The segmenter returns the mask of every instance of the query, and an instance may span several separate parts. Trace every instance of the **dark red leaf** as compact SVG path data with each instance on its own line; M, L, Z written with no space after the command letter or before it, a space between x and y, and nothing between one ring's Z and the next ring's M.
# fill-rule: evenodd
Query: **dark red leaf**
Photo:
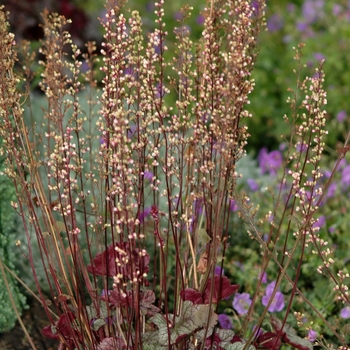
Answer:
M72 322L75 318L75 315L71 312L65 313L67 314L62 314L58 320L55 325L48 325L42 329L42 334L47 337L53 339L60 339L59 334L65 339L66 345L70 347L74 347L74 343L73 339L80 341L82 340L81 334L76 330L72 324Z
M212 294L211 291L211 287L212 279L209 280L203 293L191 288L187 288L181 291L180 295L183 300L188 300L196 304L209 304L211 300L215 304L221 300L229 297L239 289L239 285L231 285L229 279L225 276L220 276L216 275L214 278L214 286Z
M281 340L277 333L271 332L265 332L258 337L257 342L259 345L259 346L269 350L277 350L280 348L281 344Z
M239 289L239 285L231 285L229 279L225 276L221 276L215 275L214 278L214 286L212 296L211 293L211 289L212 279L209 279L205 290L203 295L204 303L205 304L209 304L211 299L213 304L217 304L220 300L225 299L229 297L233 294Z
M87 271L95 275L102 276L108 276L112 277L112 276L116 275L116 262L115 264L116 255L115 246L111 245L102 253L97 254L96 256L93 260L92 264L87 266Z
M232 339L231 342L231 343L242 342L242 340L239 336L235 334Z
M180 297L181 297L183 301L189 300L190 301L194 303L192 304L203 304L203 302L202 293L199 292L194 289L190 288L186 288L180 292Z
M131 247L128 242L122 242L115 245L111 245L103 252L96 255L92 262L92 264L87 266L88 272L100 276L111 276L121 275L125 281L131 281L135 278L139 280L144 278L143 276L148 273L150 259L149 254L145 251L140 251L140 249Z
M52 331L56 329L51 327L53 326L49 325L48 325L44 327L41 332L42 332L42 334L46 337L53 339L57 339L57 340L59 339L59 335L57 334Z

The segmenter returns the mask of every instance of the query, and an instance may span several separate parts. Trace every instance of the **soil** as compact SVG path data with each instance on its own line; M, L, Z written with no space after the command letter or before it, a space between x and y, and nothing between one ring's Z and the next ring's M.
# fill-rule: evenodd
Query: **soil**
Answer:
M39 302L34 299L29 301L28 299L29 309L23 311L22 320L25 325L30 336L37 350L56 350L59 345L59 341L44 337L41 333L42 328L46 326L48 322L45 312ZM33 349L27 339L18 321L15 326L11 331L0 334L0 350L31 350Z

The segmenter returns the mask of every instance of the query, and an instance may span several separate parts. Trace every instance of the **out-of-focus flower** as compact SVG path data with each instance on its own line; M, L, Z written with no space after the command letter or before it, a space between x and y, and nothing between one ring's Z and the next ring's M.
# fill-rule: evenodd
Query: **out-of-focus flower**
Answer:
M178 21L181 21L183 18L183 13L179 11L178 11L174 13L174 19Z
M323 17L324 13L323 9L324 7L324 0L305 0L302 6L302 13L305 21L309 24L313 23L318 20L318 19Z
M255 192L259 190L259 186L257 182L253 179L248 179L247 182L248 185L251 190L251 191Z
M259 275L259 280L260 278L262 283L267 283L267 276L266 272L263 272L261 276L261 272Z
M145 208L139 215L140 224L141 223L143 223L145 219L145 218L149 216L151 212L151 207L147 207L149 208Z
M273 14L267 21L267 27L270 32L274 32L279 30L283 28L284 24L283 18L278 14Z
M283 294L279 291L277 291L270 306L269 307L268 311L271 312L277 312L281 311L284 307L284 298ZM262 299L262 305L267 306L272 296L276 283L276 281L274 281L267 285L266 289L265 294Z
M317 219L317 220L312 226L313 228L317 227L320 228L324 226L326 222L326 219L324 215L323 215L321 216Z
M342 6L338 4L334 4L332 10L333 15L336 16L340 15L342 11Z
M275 174L278 169L282 166L283 160L282 154L280 151L276 150L272 151L269 153L266 148L262 148L259 153L258 158L259 166L261 170L261 173L264 174L268 172L272 175Z
M298 142L296 146L297 153L298 152L306 152L308 148L308 145L307 144Z
M243 315L247 314L249 308L252 302L252 301L249 294L247 293L236 293L233 300L233 307L237 312L239 315Z
M230 211L235 212L238 210L238 207L235 200L232 199L232 201L231 199L229 203L230 207Z
M232 321L231 321L230 317L225 314L219 314L218 316L218 320L221 327L221 328L226 329L232 329L233 327Z
M343 110L338 113L336 118L338 122L343 122L346 118L347 114L346 111Z
M333 182L333 184L332 182L328 188L326 195L327 199L328 198L334 197L334 196L336 192L337 187L336 183Z
M314 52L314 57L317 61L321 61L325 59L326 58L325 55L320 52L316 52L315 54Z
M317 336L317 332L311 329L310 329L308 333L308 335L307 339L312 342L314 342L316 340Z
M350 185L350 165L348 165L344 167L342 171L341 184L345 187L349 187Z
M350 318L350 307L348 306L344 308L340 311L340 316L341 318L346 319Z
M264 333L263 332L263 331L261 327L257 327L257 325L254 325L253 330L253 331L255 338L257 338Z
M219 275L224 275L224 269L221 268L221 266L215 266L215 275L221 276Z
M200 14L197 18L197 24L202 25L204 24L205 18L201 15Z
M335 232L336 228L336 227L337 226L334 225L330 226L328 230L329 232L329 233L333 234Z
M152 180L154 175L153 174L153 173L149 171L145 171L144 174L144 179L151 181Z

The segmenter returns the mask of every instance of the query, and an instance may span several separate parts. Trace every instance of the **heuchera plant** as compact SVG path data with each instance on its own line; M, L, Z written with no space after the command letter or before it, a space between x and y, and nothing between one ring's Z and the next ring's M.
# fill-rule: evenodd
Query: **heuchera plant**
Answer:
M26 80L28 88L32 77L31 67L35 58L25 41L18 46L24 69L21 76L16 75L14 65L17 60L13 35L8 33L4 13L1 37L1 122L2 151L7 157L5 173L14 183L19 201L12 206L21 216L25 233L27 254L39 295L50 323L43 331L44 335L59 340L61 349L122 349L219 348L234 341L234 332L218 330L216 309L221 299L229 297L240 287L231 284L227 277L215 274L216 262L223 258L227 240L230 209L234 197L236 161L243 155L248 134L242 122L249 114L244 108L253 86L250 76L256 57L256 39L263 25L264 0L252 4L242 1L209 1L203 12L203 35L198 43L193 43L185 23L191 12L190 6L183 7L178 28L173 28L176 45L172 61L165 62L168 32L164 20L163 1L155 3L155 29L146 35L142 31L140 15L135 11L122 14L122 4L107 3L105 17L100 19L105 31L100 67L104 75L102 93L98 91L94 71L99 61L94 43L88 43L83 55L63 28L69 21L55 14L43 13L44 39L41 44L41 88L47 99L41 120L25 119L21 105L34 97L18 89L17 83ZM46 287L39 282L37 271L38 266L44 269L47 279ZM33 256L32 231L36 234L40 254ZM47 292L51 295L54 307L50 308L45 296ZM83 110L82 90L89 107Z
M85 53L80 51L64 28L69 21L56 14L43 13L44 40L40 43L41 89L46 99L41 116L30 115L30 103L40 97L28 91L33 75L31 68L35 57L26 41L16 46L15 37L7 31L6 15L1 11L0 42L0 134L3 141L1 151L6 157L5 174L13 181L18 201L11 204L21 217L25 236L25 255L31 268L38 295L48 318L43 334L59 341L59 349L160 349L278 349L285 343L297 349L312 349L312 342L299 336L286 322L297 287L301 259L293 281L286 271L299 244L315 243L317 201L322 199L322 191L314 188L319 176L318 162L323 149L324 115L325 94L322 88L322 70L297 86L306 96L301 106L310 112L302 114L302 126L295 126L294 134L298 138L296 151L289 154L294 167L283 175L293 178L289 193L283 198L285 180L281 184L279 200L287 204L281 218L289 220L287 236L283 236L281 224L274 224L265 238L254 221L256 212L246 195L237 195L237 163L244 155L248 137L245 119L251 116L246 109L254 84L251 75L257 55L257 36L264 26L264 0L209 0L203 12L203 30L200 41L193 43L186 21L192 10L188 5L183 7L177 28L172 28L175 39L171 61L166 60L170 35L164 19L164 0L154 3L155 27L148 34L143 33L141 17L137 11L126 11L122 4L111 1L106 6L106 14L101 20L105 33L98 58L96 43L87 43ZM240 332L219 327L219 304L239 290L239 286L224 276L223 265L232 229L231 220L239 207L241 216L252 230L249 234L262 245L263 274L271 261L277 266L278 278L261 293L262 276L251 299L249 293L238 293L233 306L244 318ZM280 153L264 151L259 157L263 173L275 173L284 163ZM285 306L284 296L280 290L283 279L293 287L284 320L273 316L266 322L268 312L280 312ZM292 248L288 250L293 218L300 221ZM259 296L265 307L258 320L251 317ZM277 255L277 241L285 239L282 258ZM311 166L312 178L304 184L300 179ZM100 87L95 74L96 67L100 67L103 77ZM17 48L20 54L22 73L16 71ZM43 269L46 277L45 285L38 277L38 268ZM22 108L25 103L29 104L27 117ZM320 254L326 258L328 253L320 248ZM253 192L257 184L249 181ZM52 298L52 306L47 300L47 293ZM304 146L311 151L303 155ZM252 319L258 331L253 331Z

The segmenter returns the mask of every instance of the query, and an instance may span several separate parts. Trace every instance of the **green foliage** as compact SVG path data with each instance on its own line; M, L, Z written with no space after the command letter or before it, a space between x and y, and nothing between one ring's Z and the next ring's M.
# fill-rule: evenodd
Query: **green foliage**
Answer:
M14 236L15 220L13 210L11 207L10 202L14 195L13 189L9 181L1 177L0 182L0 255L1 263L14 272L14 264L16 257L14 252L15 246L15 234ZM12 329L17 318L12 306L5 282L4 277L0 272L0 333ZM11 274L4 269L8 286L9 286L11 294L16 304L17 309L20 312L26 304L26 300L24 296L20 291L16 280Z

